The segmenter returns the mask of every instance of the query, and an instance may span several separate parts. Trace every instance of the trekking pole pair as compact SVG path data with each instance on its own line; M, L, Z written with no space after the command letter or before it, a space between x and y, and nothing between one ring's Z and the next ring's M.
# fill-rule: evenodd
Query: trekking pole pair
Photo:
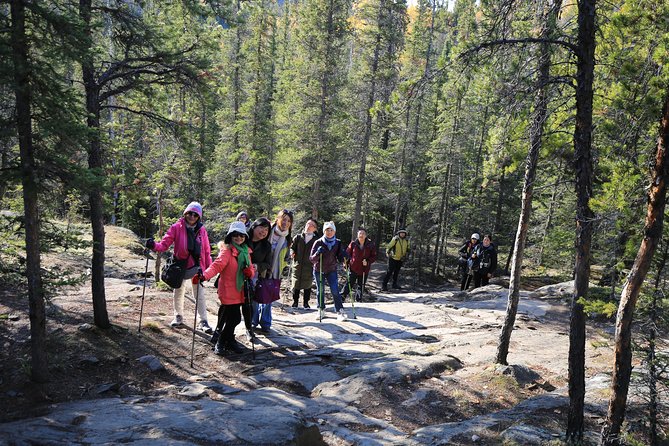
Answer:
M352 318L355 319L357 318L354 304L355 298L351 292L350 275L350 271L349 266L347 263L345 268L347 285L348 289L348 293L350 297L351 301L352 313L353 314Z
M143 310L147 277L148 273L148 265L150 257L148 249L144 249L144 254L146 257L145 270L143 284L143 288L141 301L140 312L138 331L138 333L141 333L142 323Z
M191 351L191 358L190 365L192 369L194 366L194 348L196 328L198 306L199 300L200 286L204 290L204 286L202 282L204 278L200 273L196 277L198 278L197 291L195 294L195 310L193 326L192 342ZM206 312L206 307L205 310Z
M251 279L245 279L244 282L244 305L246 305L248 309L248 313L252 315L253 311L252 301L253 285ZM255 361L255 337L254 330L252 322L249 326L250 340L252 347L252 356Z
M319 322L322 322L325 304L324 299L324 294L323 271L323 260L322 258L323 256L321 252L319 255L319 270L318 303L319 318Z

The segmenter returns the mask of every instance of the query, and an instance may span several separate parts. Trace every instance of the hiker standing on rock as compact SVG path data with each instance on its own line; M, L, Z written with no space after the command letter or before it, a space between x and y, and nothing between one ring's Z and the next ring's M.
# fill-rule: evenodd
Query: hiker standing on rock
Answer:
M490 279L493 275L497 267L497 254L496 249L491 240L492 239L491 235L487 234L483 236L483 240L481 244L477 244L475 248L475 254L479 262L479 269L473 272L474 282L474 288L488 285Z
M291 254L293 265L291 281L293 292L293 302L292 307L297 309L299 302L299 298L300 290L303 290L303 302L304 308L310 308L309 302L313 280L313 266L309 259L312 247L316 240L317 222L314 218L309 218L302 233L295 236L292 243Z
M362 302L362 296L369 274L371 268L371 264L375 262L377 257L377 250L375 245L367 236L367 231L362 227L357 230L357 240L352 240L347 249L347 254L350 259L349 264L350 268L349 275L349 286L343 291L346 297L352 288L354 291L358 286L361 292L356 294L356 300Z
M185 209L181 218L171 226L162 239L157 244L152 237L146 241L146 247L157 252L165 252L174 244L174 258L186 261L186 272L181 286L173 290L173 298L174 318L170 324L173 328L183 324L185 284L188 283L192 285L193 298L197 305L197 310L200 320L198 329L210 335L212 330L208 323L206 303L203 287L199 285L198 271L202 271L208 268L212 263L210 246L207 232L202 222L203 213L201 204L197 202L191 202Z
M270 231L269 241L271 246L270 267L268 275L271 278L280 280L283 269L287 264L290 246L292 242L291 234L291 230L293 223L293 213L285 208L278 213L274 223ZM272 322L272 302L265 304L258 304L256 313L254 313L252 323L255 329L259 323L261 332L269 333Z
M241 211L236 215L236 220L242 222L245 226L247 230L250 228L251 222L249 217L246 211Z
M207 281L220 273L217 292L223 310L218 312L222 319L219 323L222 329L213 351L218 355L223 355L227 353L241 353L245 351L244 347L236 341L234 334L235 327L241 322L241 308L244 301L244 280L252 278L255 274L255 270L252 265L250 255L252 251L247 244L247 234L245 224L239 221L235 221L230 226L223 243L219 243L219 254L215 261L202 273L202 278Z
M410 245L407 236L407 231L404 229L400 229L387 245L386 252L388 259L388 268L383 280L382 291L388 291L388 283L392 275L393 282L392 286L396 289L400 289L398 282L398 276L404 260L409 253Z
M269 240L269 236L271 229L271 222L266 217L262 217L255 220L250 226L247 232L248 238L248 243L252 250L251 257L251 261L256 270L256 275L254 278L254 283L260 278L264 278L269 276L271 264L271 252L272 248ZM251 329L253 316L257 310L258 303L252 301L250 305L243 305L242 308L246 330L246 338L248 342L252 342L255 335Z
M479 245L480 235L477 233L473 233L469 241L465 242L458 251L460 256L458 260L459 266L461 273L461 291L466 290L473 281L472 278L473 272L478 269L479 264L475 249Z
M315 242L311 250L309 258L313 266L313 276L317 285L317 293L319 305L319 320L325 317L325 282L328 282L334 301L335 310L339 321L345 321L348 317L343 307L341 295L338 288L337 263L343 263L346 258L346 252L341 241L335 237L336 229L334 222L329 221L324 224L323 229L324 235Z

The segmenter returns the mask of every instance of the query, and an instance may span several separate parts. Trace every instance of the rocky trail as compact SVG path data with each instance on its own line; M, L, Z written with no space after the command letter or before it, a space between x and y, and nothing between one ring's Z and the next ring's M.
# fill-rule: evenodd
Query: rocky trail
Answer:
M145 260L128 247L134 242L124 233L108 270L107 299L112 328L104 331L91 325L92 307L87 286L68 290L53 298L48 310L49 356L53 380L45 386L31 385L25 367L29 353L27 303L5 291L0 309L0 332L4 346L2 360L0 444L204 444L305 445L558 444L564 433L568 403L566 384L569 318L566 283L523 293L506 367L492 364L504 315L507 289L494 285L464 293L447 286L438 289L416 288L387 293L376 292L377 277L371 276L371 293L355 306L356 319L339 322L328 304L328 317L319 323L316 310L290 307L285 301L276 302L271 333L259 333L255 351L222 358L213 354L207 335L196 334L193 363L190 367L192 332L189 328L171 328L171 292L156 290L151 276L146 289L141 334L138 327ZM606 407L612 350L612 327L589 324L586 352L587 395L586 400L587 441L594 444ZM210 321L215 320L217 300L213 286L205 285ZM192 324L193 304L186 301L186 322ZM236 331L238 340L247 346L241 324ZM351 304L345 306L352 317Z

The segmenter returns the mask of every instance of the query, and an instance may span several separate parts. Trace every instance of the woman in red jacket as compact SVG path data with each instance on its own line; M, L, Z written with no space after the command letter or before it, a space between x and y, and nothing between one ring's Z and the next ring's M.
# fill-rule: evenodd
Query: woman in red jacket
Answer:
M377 258L377 250L375 245L367 236L367 231L363 228L359 228L357 234L357 240L352 240L347 249L347 253L350 260L350 276L349 280L350 286L343 291L347 297L351 288L355 291L356 301L362 302L362 296L367 279L371 268L371 264L375 262Z
M235 327L241 322L241 307L244 302L244 280L254 277L254 270L251 264L250 257L251 250L247 243L247 235L244 223L237 221L231 224L223 243L219 243L219 254L215 261L203 273L203 279L208 280L220 273L217 292L223 309L219 313L223 319L219 324L223 328L214 348L214 354L223 355L230 352L241 353L246 350L236 340L234 334Z

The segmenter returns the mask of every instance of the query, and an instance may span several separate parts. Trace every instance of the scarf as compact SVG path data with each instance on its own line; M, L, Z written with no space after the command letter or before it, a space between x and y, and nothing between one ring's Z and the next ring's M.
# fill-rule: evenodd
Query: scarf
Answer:
M330 251L332 250L334 246L336 241L336 237L334 236L330 238L323 236L323 238L322 238L325 245Z
M285 242L286 237L289 231L281 231L278 226L275 226L272 231L271 241L272 247L272 262L271 266L272 278L279 278L281 273L280 258L281 251Z
M248 250L248 245L246 244L239 245L233 242L232 244L238 251L238 256L237 260L238 264L236 276L236 286L238 291L242 290L244 280L243 269L250 265L250 260Z

